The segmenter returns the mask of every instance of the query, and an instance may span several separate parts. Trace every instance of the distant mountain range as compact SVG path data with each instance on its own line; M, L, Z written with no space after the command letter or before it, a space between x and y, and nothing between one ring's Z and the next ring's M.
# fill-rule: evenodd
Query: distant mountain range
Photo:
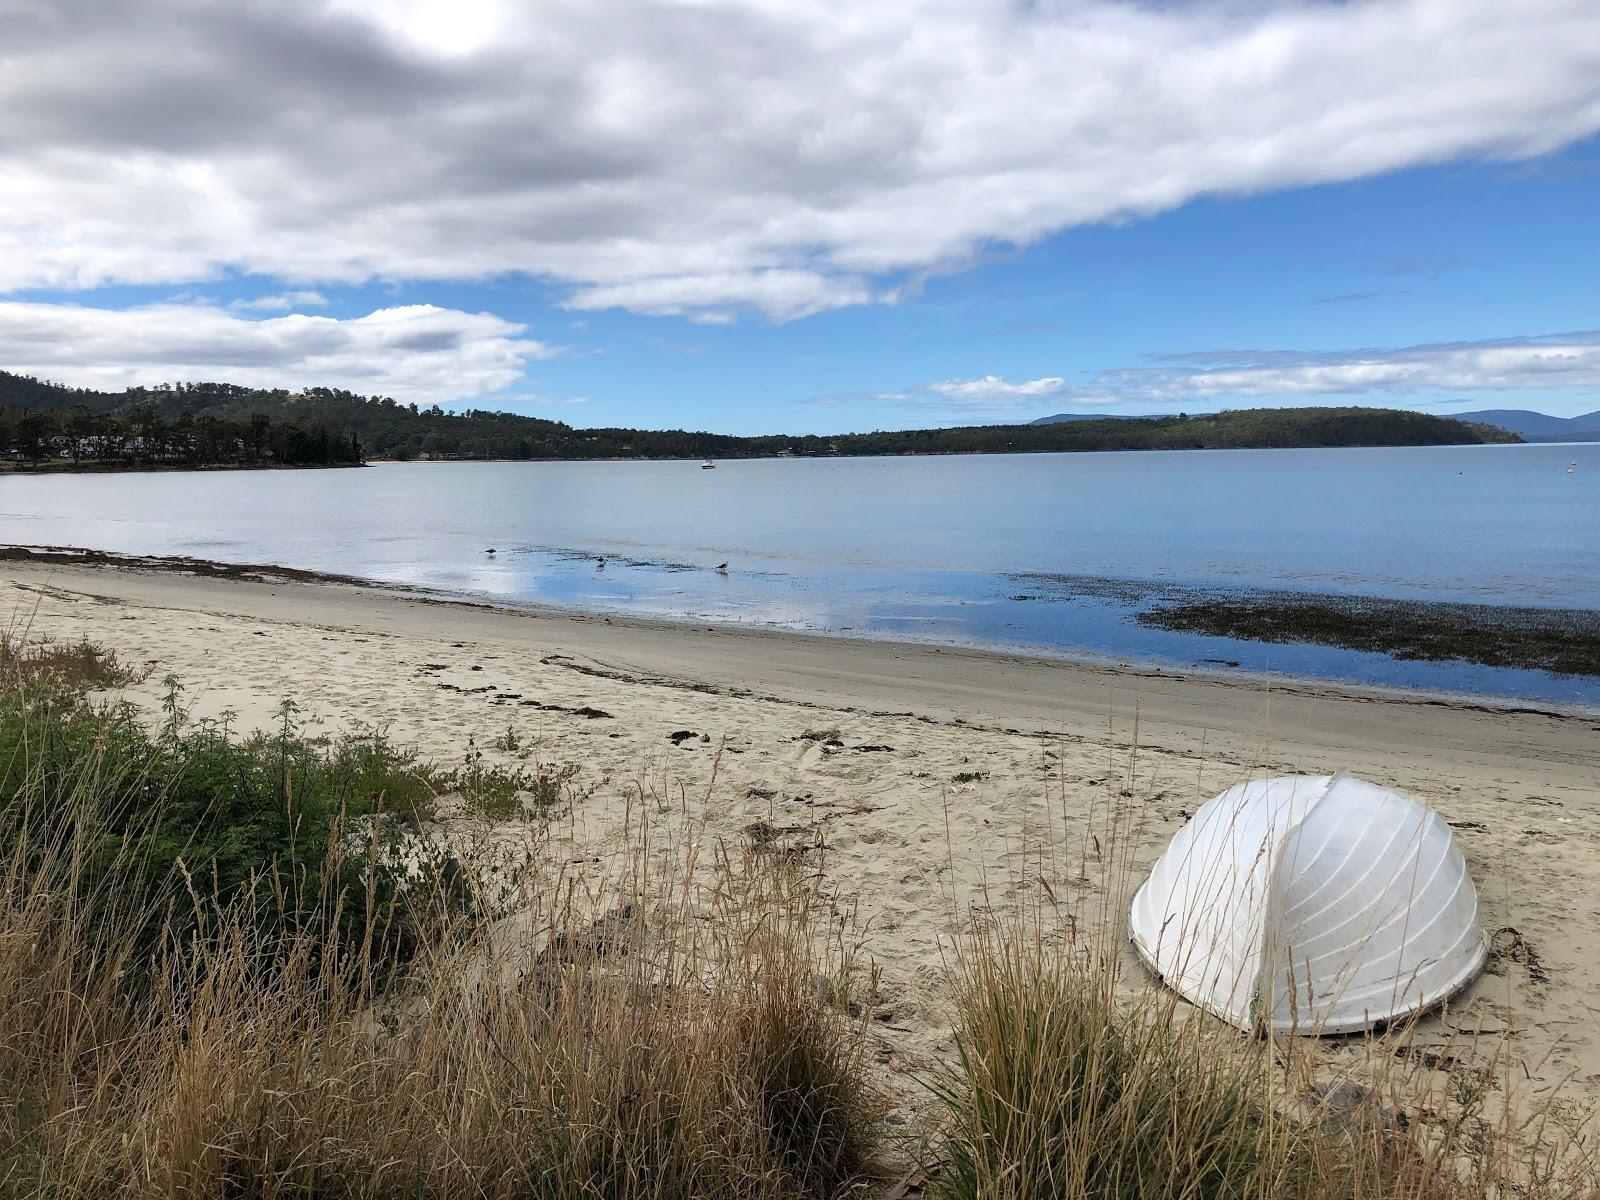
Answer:
M1458 420L1491 425L1516 433L1526 441L1549 442L1584 441L1600 441L1600 410L1569 418L1556 417L1534 411L1513 409L1509 410L1482 410L1452 414Z
M1501 409L1464 412L1450 415L1456 420L1493 426L1515 433L1525 441L1539 442L1600 441L1600 410L1569 418L1556 417L1530 410ZM1042 425L1070 422L1129 419L1133 420L1150 419L1149 415L1092 413L1060 413L1035 419L1031 424Z
M1059 413L1034 419L1028 424L1039 425L1096 420L1149 419L1150 415L1091 413Z

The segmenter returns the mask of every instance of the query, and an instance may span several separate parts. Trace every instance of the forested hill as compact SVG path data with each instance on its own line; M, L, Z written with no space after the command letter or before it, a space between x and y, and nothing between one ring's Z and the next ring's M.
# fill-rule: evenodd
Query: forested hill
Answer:
M352 440L366 458L513 459L719 458L1118 450L1470 444L1519 440L1507 431L1409 411L1359 408L1251 409L1204 416L1090 420L1044 425L994 425L859 434L741 437L701 432L572 427L563 423L508 413L476 410L454 413L319 387L297 393L258 390L225 384L176 385L111 393L75 390L0 372L0 451L17 452L5 439L24 413L142 418L191 429L202 423L225 422L231 428L264 418L276 427L335 431Z
M358 437L349 430L299 414L287 416L258 411L198 407L191 411L168 408L159 393L127 392L114 394L72 389L0 372L0 465L7 469L156 469L222 467L359 466L366 457Z

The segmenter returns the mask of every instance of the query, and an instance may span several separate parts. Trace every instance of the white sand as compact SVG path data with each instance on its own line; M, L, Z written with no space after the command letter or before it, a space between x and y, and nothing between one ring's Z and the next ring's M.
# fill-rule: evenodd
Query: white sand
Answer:
M1055 867L1108 833L1111 813L1126 830L1134 871L1099 896L1071 899L1122 919L1139 874L1201 800L1255 773L1345 770L1414 793L1454 822L1479 888L1485 932L1514 927L1539 964L1503 960L1423 1030L1425 1038L1479 1026L1502 1032L1533 1096L1560 1085L1582 1100L1600 1095L1600 718L1516 711L1312 685L1183 678L957 650L450 605L335 585L264 584L108 569L3 564L0 587L9 626L58 639L92 638L152 674L133 696L154 706L167 672L182 679L198 716L235 710L240 727L270 726L280 698L295 697L316 733L371 723L444 762L458 762L474 735L480 748L511 726L541 763L576 766L587 796L570 832L576 840L607 838L639 789L702 809L711 834L738 845L751 821L822 831L830 892L868 927L865 950L884 970L874 1028L890 1070L919 1069L950 1047L939 947L994 905L1039 890L1041 847L1054 847ZM528 700L613 714L600 720L526 706ZM837 728L842 749L799 738L803 732ZM705 733L676 746L667 737L678 729Z

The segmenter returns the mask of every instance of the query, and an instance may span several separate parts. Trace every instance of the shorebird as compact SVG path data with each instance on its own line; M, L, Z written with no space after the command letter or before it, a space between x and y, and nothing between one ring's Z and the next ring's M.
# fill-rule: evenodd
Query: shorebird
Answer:
M496 548L488 548L483 552L489 555L493 555L497 553Z
M724 562L716 566L716 572L727 574L728 564Z
M603 570L606 565L606 559L602 556L597 559L597 563L596 570Z

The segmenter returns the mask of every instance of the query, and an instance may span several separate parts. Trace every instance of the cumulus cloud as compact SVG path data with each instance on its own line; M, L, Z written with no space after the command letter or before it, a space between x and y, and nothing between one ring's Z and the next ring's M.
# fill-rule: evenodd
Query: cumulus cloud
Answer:
M1066 384L1062 377L1046 377L1025 381L1009 381L991 374L979 378L960 380L946 380L928 385L926 391L943 398L954 400L1004 400L1047 396L1060 392Z
M162 304L117 310L72 305L0 301L0 360L8 369L77 386L111 390L163 382L223 381L261 387L327 386L421 403L445 402L495 391L521 379L527 361L554 354L552 347L524 336L526 327L487 313L471 313L425 305L385 308L348 321L301 313L255 320L211 305Z
M573 308L688 314L755 308L779 320L895 296L907 279L956 267L995 242L1023 244L1071 225L1155 214L1202 195L1243 193L1345 179L1466 156L1509 159L1540 154L1600 130L1600 32L1592 0L1521 0L1513 6L1445 0L1152 4L1113 0L870 0L841 7L796 0L550 0L533 6L512 0L165 0L8 0L5 14L7 69L0 77L0 290L203 281L236 270L314 287L375 279L476 277L519 271L566 284Z

